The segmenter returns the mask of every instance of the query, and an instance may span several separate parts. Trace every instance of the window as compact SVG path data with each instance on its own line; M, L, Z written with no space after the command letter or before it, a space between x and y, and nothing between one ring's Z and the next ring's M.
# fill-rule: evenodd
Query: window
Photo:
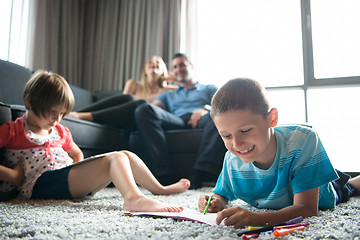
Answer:
M360 33L359 29L360 17L359 13L360 7L360 1L356 0L348 0L344 1L340 0L318 0L314 1L311 1L311 10L312 34L314 58L314 73L315 79L322 78L347 77L360 75Z
M308 123L317 131L334 166L343 171L360 172L360 161L356 158L358 141L360 112L355 107L360 101L360 31L357 30L360 24L360 2L356 0L300 0L296 1L280 0L269 1L265 0L198 0L195 13L193 9L183 16L189 18L187 22L191 23L182 39L188 39L184 48L194 63L196 72L195 76L199 81L220 86L230 79L236 77L249 77L260 81L268 90L269 99L273 106L279 109L279 124Z
M195 64L197 78L220 86L231 78L242 76L253 78L261 82L266 86L302 85L304 80L303 72L301 24L301 14L299 1L292 1L284 0L278 1L256 0L198 0L196 44L197 49Z
M0 49L0 59L7 60L24 66L26 59L26 50L27 42L29 7L29 0L2 0L0 3L0 29L1 33L0 38L0 43L2 47Z
M360 162L358 158L358 153L357 149L359 144L360 128L359 120L360 118L360 111L357 106L360 101L360 87L332 87L328 88L316 88L308 90L308 105L309 121L317 131L334 166L340 170L349 172L360 171Z

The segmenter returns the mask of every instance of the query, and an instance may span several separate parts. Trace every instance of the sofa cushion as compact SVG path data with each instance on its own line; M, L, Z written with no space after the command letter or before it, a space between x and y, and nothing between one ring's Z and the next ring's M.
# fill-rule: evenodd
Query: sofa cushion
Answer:
M93 103L95 98L91 92L86 90L70 84L70 86L74 95L75 99L75 104L73 110L76 111L82 107L85 106L87 106Z
M6 122L11 120L11 110L9 105L4 104L0 102L0 125L1 125Z
M28 69L16 64L2 60L0 60L0 102L8 104L18 104L23 105L23 100L22 98L23 94L23 90L26 83L30 78L33 73ZM10 92L9 87L11 90Z
M111 151L120 150L124 150L129 148L128 143L129 133L125 130L102 124L98 124L93 122L77 119L69 117L65 117L61 122L64 126L68 127L71 133L76 144L81 148L83 152L85 157L88 157L97 154Z

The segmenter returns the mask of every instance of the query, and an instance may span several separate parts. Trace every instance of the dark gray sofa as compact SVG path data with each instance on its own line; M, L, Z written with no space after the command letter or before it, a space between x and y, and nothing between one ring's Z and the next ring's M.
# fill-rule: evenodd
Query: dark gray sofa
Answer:
M136 133L131 133L123 129L120 129L110 126L72 118L66 116L61 123L69 128L75 141L84 153L85 157L100 153L125 149L130 150L136 153L140 156L144 156L143 150L141 142ZM10 120L14 120L18 117L23 115L25 111L22 98L23 89L26 83L33 73L28 69L10 62L0 60L0 125L4 122ZM171 160L176 170L178 177L183 177L190 178L192 167L196 158L198 148L202 134L202 130L172 130L166 132L169 145L169 150L171 154ZM70 85L75 97L75 101L74 112L78 109L102 98L115 94L121 94L121 91L100 91L93 93L78 87Z

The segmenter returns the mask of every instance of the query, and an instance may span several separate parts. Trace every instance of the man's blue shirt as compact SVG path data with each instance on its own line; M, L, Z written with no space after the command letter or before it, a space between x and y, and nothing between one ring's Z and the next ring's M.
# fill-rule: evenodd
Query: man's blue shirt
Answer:
M187 113L192 113L200 109L205 105L211 103L212 96L214 95L218 88L214 85L205 85L197 83L194 88L190 89L185 89L187 88L180 87L176 90L170 91L165 92L156 99L161 102L166 110L170 112L179 117Z

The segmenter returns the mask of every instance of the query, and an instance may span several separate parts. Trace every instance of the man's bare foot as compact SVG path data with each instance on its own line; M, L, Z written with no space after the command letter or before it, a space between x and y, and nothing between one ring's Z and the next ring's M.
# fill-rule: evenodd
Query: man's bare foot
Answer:
M183 207L178 207L168 206L156 200L151 199L146 197L146 195L135 200L132 200L124 201L123 210L134 212L179 212L183 211Z

